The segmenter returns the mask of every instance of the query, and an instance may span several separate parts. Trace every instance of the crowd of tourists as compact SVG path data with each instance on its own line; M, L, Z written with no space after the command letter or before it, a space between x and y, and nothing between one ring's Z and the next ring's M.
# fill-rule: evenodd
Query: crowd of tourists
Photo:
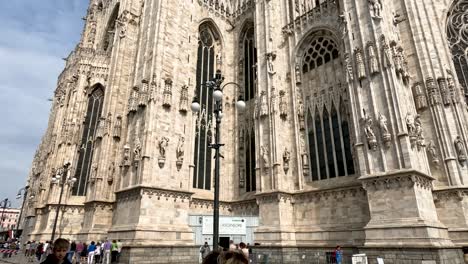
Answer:
M249 246L251 245L241 242L236 244L231 240L228 248L225 249L221 247L217 250L212 251L206 241L200 248L200 257L199 262L205 264L216 264L220 263L233 264L249 264L249 256L252 252Z
M24 251L29 263L30 262L35 262L36 260L42 263L63 264L73 263L80 264L104 264L117 263L119 259L122 247L122 244L120 240L108 240L95 242L94 240L89 243L77 241L79 242L72 241L71 243L65 239L57 239L52 247L50 240L43 243L38 243L35 241L29 241L25 244Z

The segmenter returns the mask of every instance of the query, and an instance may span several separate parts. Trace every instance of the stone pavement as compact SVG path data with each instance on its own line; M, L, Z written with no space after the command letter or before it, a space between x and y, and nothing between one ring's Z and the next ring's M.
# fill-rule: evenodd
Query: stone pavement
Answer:
M25 258L24 254L21 253L17 255L12 255L12 257L10 258L2 258L4 257L0 255L0 264L23 264L34 263L38 263L40 262L36 260L36 258L34 262L28 262L26 256Z

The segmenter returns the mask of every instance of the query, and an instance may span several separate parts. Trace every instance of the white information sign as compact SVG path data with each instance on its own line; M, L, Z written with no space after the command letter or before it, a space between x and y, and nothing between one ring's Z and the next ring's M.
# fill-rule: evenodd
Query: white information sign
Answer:
M377 258L377 263L380 264L384 264L384 262L383 258Z
M367 259L367 258L366 254L356 254L352 256L352 264L368 264Z
M219 235L246 235L246 219L238 217L220 217L219 222ZM209 235L213 234L213 218L214 217L210 216L203 217L202 231L203 235Z

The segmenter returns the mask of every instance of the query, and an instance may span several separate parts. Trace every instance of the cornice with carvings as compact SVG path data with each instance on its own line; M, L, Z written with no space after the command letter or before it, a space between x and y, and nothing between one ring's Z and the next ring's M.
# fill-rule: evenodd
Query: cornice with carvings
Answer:
M442 189L438 189L433 191L434 202L438 203L448 201L450 200L461 201L466 197L468 197L468 188L446 188Z
M257 210L258 206L256 202L256 199L249 199L251 200L229 201L221 201L220 204L220 208L223 209L230 211L238 211L242 210L242 211L254 209L252 210ZM213 207L213 200L206 199L192 198L190 201L190 207L193 208L206 208L208 209Z
M362 182L363 188L367 191L390 189L410 188L414 187L421 188L427 190L432 190L432 184L433 178L420 172L416 171L401 171L395 174L380 175L364 177L359 178Z

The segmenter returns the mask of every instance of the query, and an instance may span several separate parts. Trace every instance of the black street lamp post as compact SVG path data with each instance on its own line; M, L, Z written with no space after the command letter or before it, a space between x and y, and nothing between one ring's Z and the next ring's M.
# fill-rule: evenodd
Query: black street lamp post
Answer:
M221 87L221 85L224 80L221 74L221 71L218 70L214 79L209 81L205 84L208 89L213 92L213 97L215 102L214 111L216 121L215 132L215 143L207 146L215 150L215 175L214 180L213 225L213 250L217 250L219 247L219 188L220 174L220 148L225 145L220 143L220 129L222 117L223 115L222 110L223 88L229 84L233 84L239 87L238 83L231 82L227 83ZM191 108L193 112L198 113L201 108L198 98L195 97L192 103ZM236 104L237 109L241 111L245 109L245 103L242 99L240 96Z
M23 196L23 200L20 212L16 225L16 229L14 235L14 237L18 237L18 232L21 221L22 216L28 192L29 186L25 186L19 190L17 195L17 199L19 199Z
M65 163L63 167L58 170L57 175L55 175L52 179L52 183L56 183L60 186L61 190L60 192L59 199L57 207L57 211L54 222L52 232L51 239L52 243L53 243L55 236L58 219L60 213L62 198L64 190L64 186L66 185L73 186L73 184L78 180L75 178L71 178L68 174L69 169L70 171L70 163Z

